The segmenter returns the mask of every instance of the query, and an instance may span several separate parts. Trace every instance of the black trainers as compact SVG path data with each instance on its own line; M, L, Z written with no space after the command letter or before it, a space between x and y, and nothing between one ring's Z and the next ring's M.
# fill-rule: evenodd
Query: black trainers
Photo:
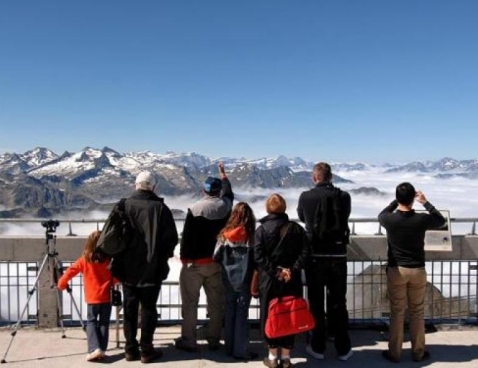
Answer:
M141 353L141 358L140 356L141 363L150 363L162 357L163 353L161 350L157 350L153 348L154 349L143 351Z
M430 353L428 351L424 351L423 355L419 358L415 357L411 358L414 360L412 361L419 362L424 361L429 359L430 357Z
M220 349L221 348L221 344L219 340L213 339L208 339L208 347L210 351L216 351Z
M175 340L175 345L176 349L177 349L192 353L197 351L197 345L191 346L193 345L189 345L183 337L180 337Z
M394 363L398 363L399 361L399 359L393 358L388 350L383 350L381 354L383 358L389 361Z
M278 368L278 360L276 359L271 360L266 357L265 359L264 357L263 364L266 366L270 368Z
M281 360L281 367L284 368L291 368L293 366L290 359L286 358L288 359L285 359Z
M131 351L125 352L125 360L128 361L135 361L140 360L141 356L139 350L135 350L137 351Z

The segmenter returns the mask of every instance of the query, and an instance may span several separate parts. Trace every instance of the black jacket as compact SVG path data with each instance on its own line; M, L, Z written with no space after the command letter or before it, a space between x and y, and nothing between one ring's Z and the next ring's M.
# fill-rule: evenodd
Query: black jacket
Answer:
M303 289L301 277L301 270L305 267L310 255L310 250L308 240L304 229L297 223L289 220L287 214L271 214L260 220L261 226L255 231L254 252L254 258L259 271L259 287L262 331L266 321L269 301L276 297L290 295L301 296ZM279 281L277 277L278 267L290 268L292 276L290 282L285 282ZM286 224L290 224L286 234L279 248L280 252L275 252L281 238L281 229L285 229Z
M319 183L313 188L302 193L299 198L297 211L300 221L304 222L307 234L311 245L313 255L346 255L347 251L346 246L338 246L335 244L329 244L321 242L316 237L313 228L315 222L316 208L318 206L321 199L321 195L333 195L334 186L330 183ZM341 191L341 196L342 208L344 216L344 221L348 221L351 211L351 198L348 192Z
M182 260L195 260L203 258L212 258L217 241L217 237L220 231L227 223L232 208L232 204L234 197L229 180L225 177L222 181L223 188L219 197L212 197L207 195L189 209L186 217L180 245L180 256Z
M175 223L171 211L161 198L151 191L137 190L125 202L125 213L129 216L134 233L134 237L127 248L121 255L114 258L113 262L120 263L123 275L121 281L130 285L141 287L161 285L162 281L167 278L169 272L168 259L173 257L174 249L178 242L178 236Z

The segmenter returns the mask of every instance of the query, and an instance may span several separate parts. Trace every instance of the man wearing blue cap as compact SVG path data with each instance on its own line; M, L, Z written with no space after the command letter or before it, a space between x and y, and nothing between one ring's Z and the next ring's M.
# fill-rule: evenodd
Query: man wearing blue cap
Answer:
M220 346L219 342L223 323L224 309L224 289L222 281L221 266L213 260L213 255L219 232L225 226L230 214L234 197L230 183L225 173L223 163L218 163L220 178L208 177L204 183L203 190L204 197L189 209L185 222L180 247L180 254L182 265L180 276L180 289L182 301L181 311L183 320L180 337L174 342L177 349L193 352L197 350L197 340L196 333L198 306L201 287L204 287L207 299L207 307L209 318L207 333L206 337L211 350L217 350Z

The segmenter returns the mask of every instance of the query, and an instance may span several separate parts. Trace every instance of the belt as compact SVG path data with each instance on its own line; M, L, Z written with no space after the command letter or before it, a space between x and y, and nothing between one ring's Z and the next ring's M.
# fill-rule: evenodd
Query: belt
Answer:
M181 259L181 261L183 265L192 264L196 264L201 265L210 264L215 262L213 258L200 258L196 259Z

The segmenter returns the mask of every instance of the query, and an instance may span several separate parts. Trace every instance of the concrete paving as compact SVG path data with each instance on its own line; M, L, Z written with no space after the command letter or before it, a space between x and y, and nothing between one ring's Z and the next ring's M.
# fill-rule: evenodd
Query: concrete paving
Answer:
M351 335L353 344L354 356L347 362L338 361L332 342L326 353L326 360L316 361L305 354L305 336L300 336L292 353L292 361L297 368L316 367L339 367L343 368L366 367L452 367L457 368L478 367L478 328L462 328L458 329L446 329L427 334L427 349L431 354L431 360L417 364L410 359L410 342L405 343L401 364L388 363L380 355L387 345L383 335L379 331L369 330L352 330ZM22 327L16 334L3 366L15 368L20 367L50 368L65 367L85 367L97 365L104 365L114 367L130 367L144 366L139 362L125 362L122 346L124 342L122 334L117 346L115 327L110 328L110 342L106 360L99 363L86 363L86 335L80 328L71 328L66 330L66 338L62 338L61 330L41 330L31 327ZM173 345L173 339L179 336L180 326L158 327L155 336L155 346L161 348L165 355L159 360L151 364L177 368L229 366L235 368L255 368L264 367L261 360L266 350L259 338L257 329L252 331L251 350L260 353L260 358L247 362L237 361L226 356L223 349L213 352L209 351L206 344L196 353L188 353L176 350ZM0 352L2 359L12 338L9 328L1 328L0 333Z

